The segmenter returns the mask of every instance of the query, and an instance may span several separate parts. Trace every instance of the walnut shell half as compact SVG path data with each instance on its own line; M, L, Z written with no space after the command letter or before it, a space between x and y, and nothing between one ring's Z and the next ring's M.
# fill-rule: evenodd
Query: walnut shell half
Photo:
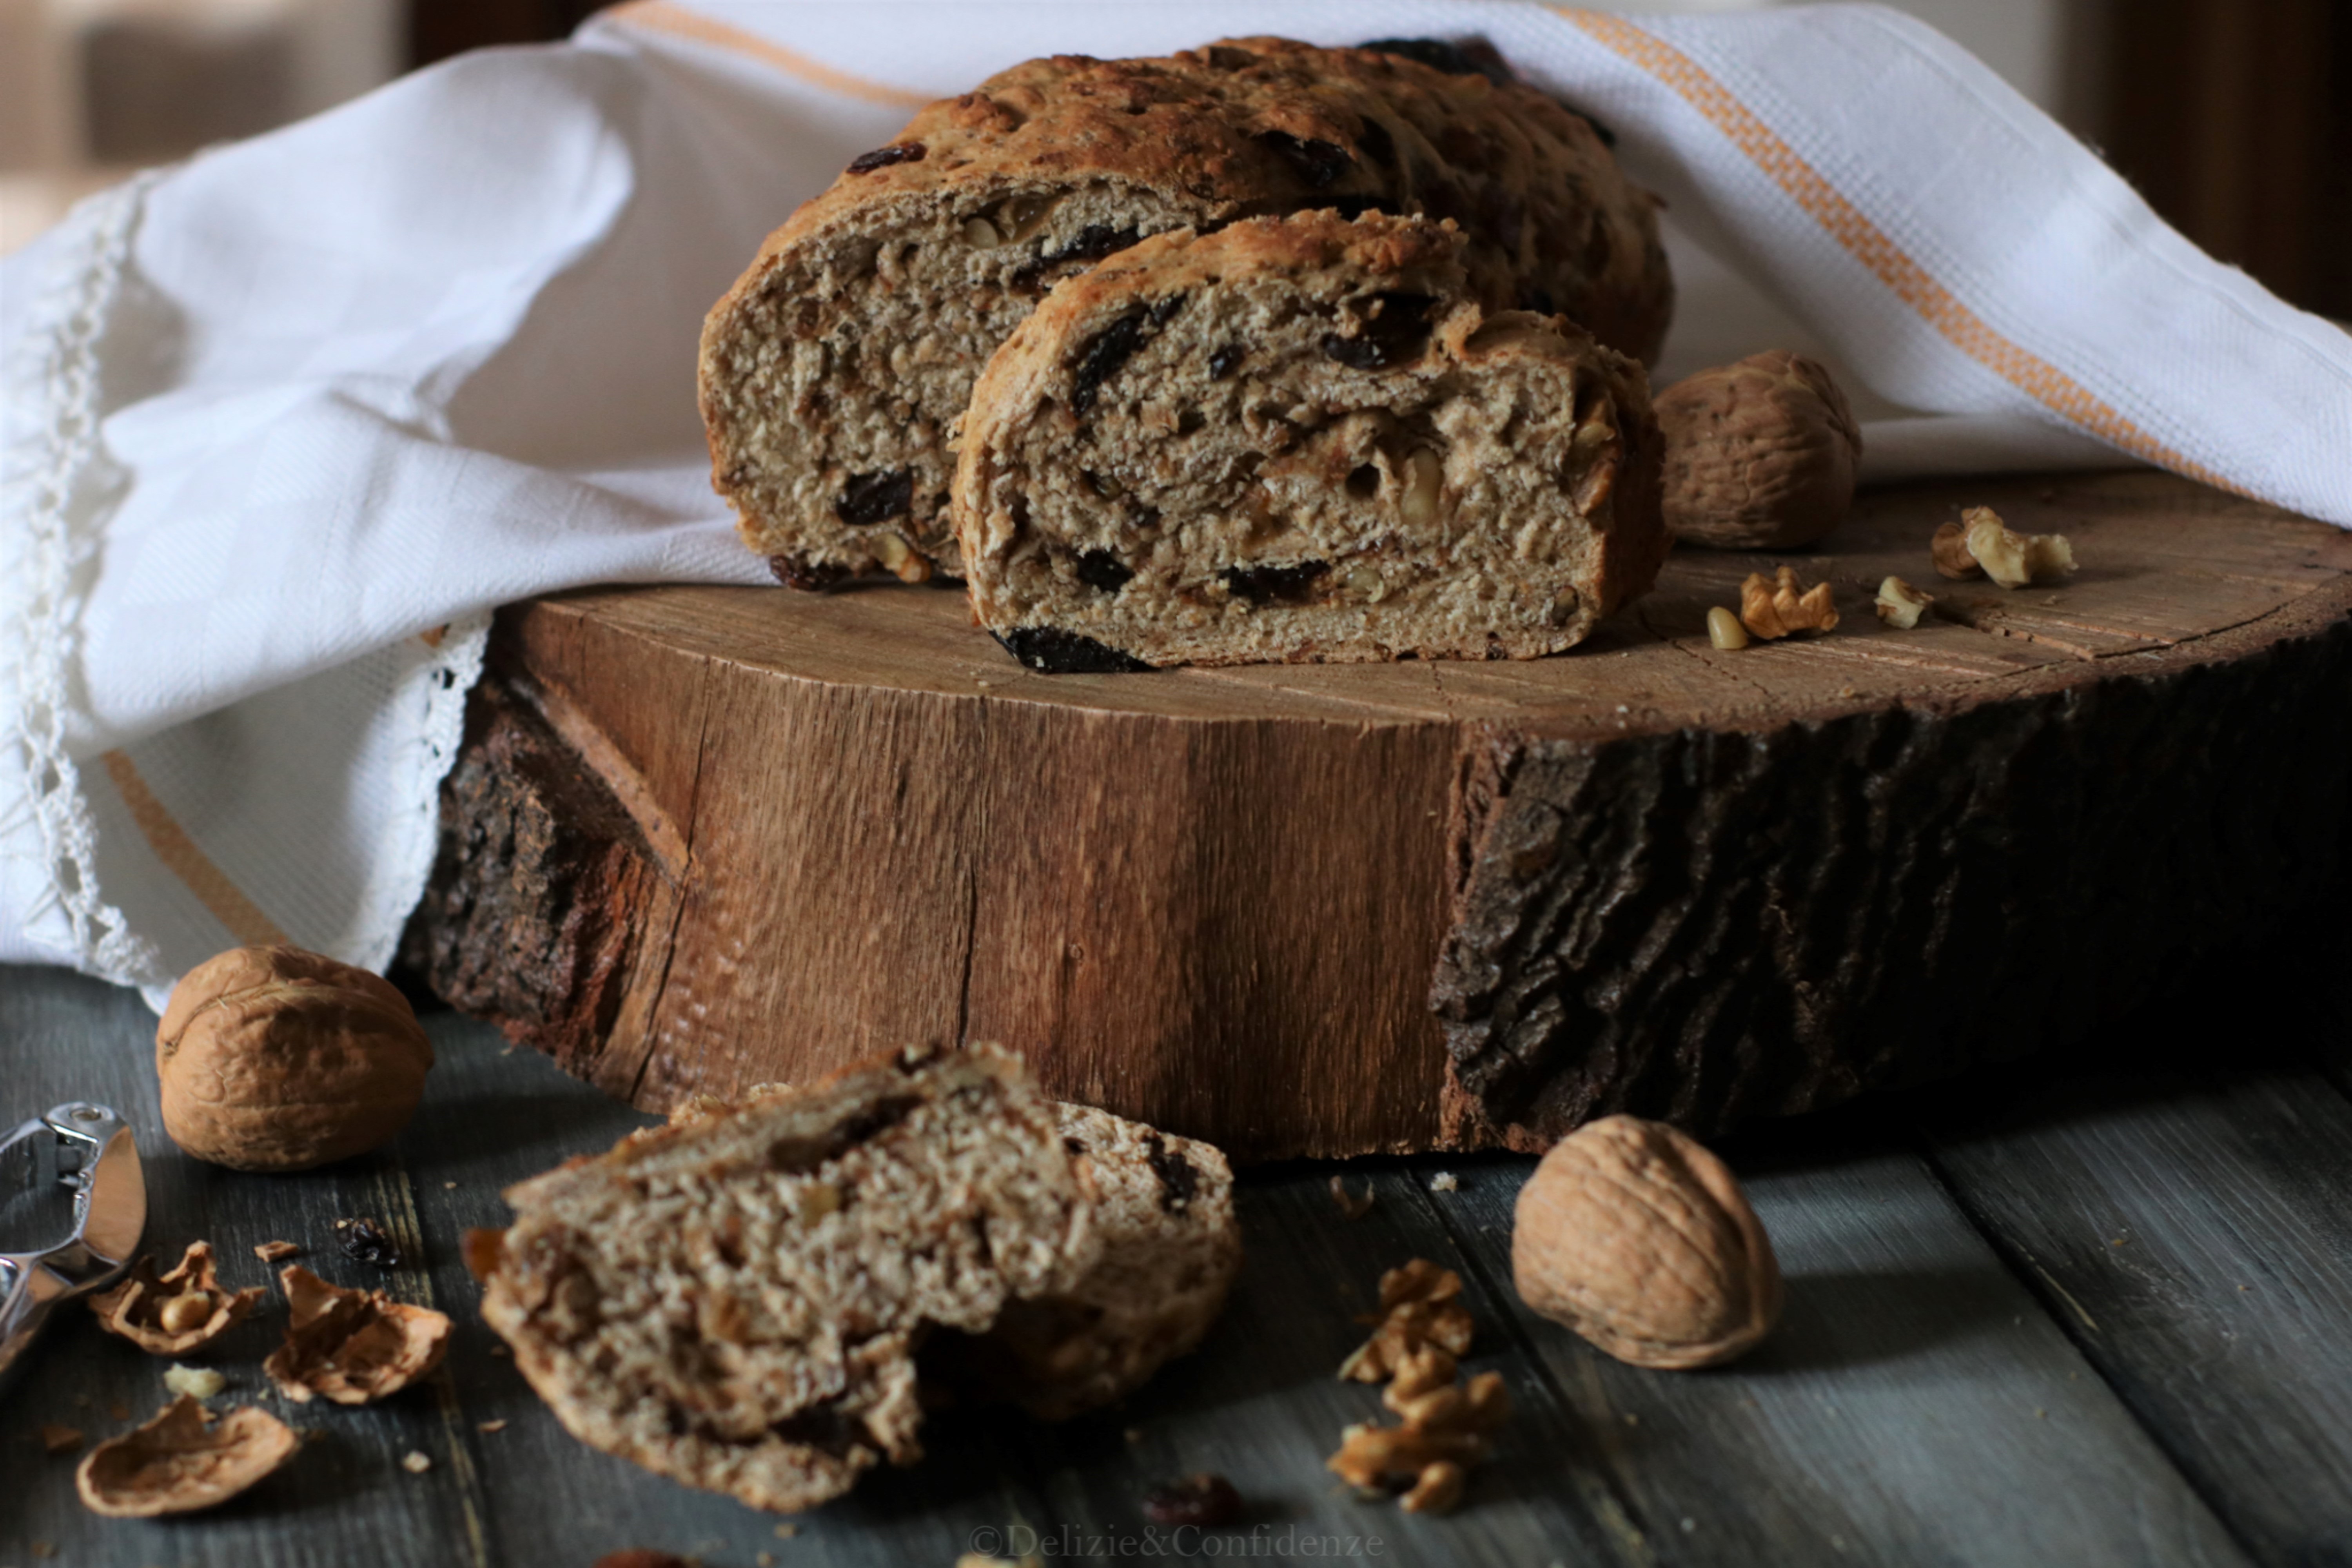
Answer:
M1813 543L1832 531L1850 510L1862 447L1862 436L1842 391L1825 368L1807 357L1785 351L1771 351L1696 374L1661 391L1654 405L1664 443L1664 502L1667 525L1678 539L1714 548L1788 549Z
M383 1291L365 1291L332 1287L299 1265L288 1265L279 1277L289 1304L289 1322L284 1343L265 1361L264 1370L286 1396L299 1403L321 1396L335 1403L354 1406L394 1394L433 1372L447 1349L452 1321L442 1312L394 1300Z
M434 1052L406 1000L388 982L362 969L293 947L249 947L225 952L191 971L176 984L156 1034L162 1112L166 1131L188 1154L237 1170L282 1172L306 1169L364 1152L388 1141L404 1126L419 1102Z
M1591 1122L1560 1142L1543 1160L1517 1198L1513 1241L1514 1282L1529 1309L1569 1326L1602 1351L1631 1364L1666 1369L1694 1368L1727 1361L1755 1345L1777 1321L1782 1301L1781 1276L1763 1227L1726 1165L1696 1141L1664 1124L1621 1115Z
M250 1406L230 1410L216 1420L196 1399L183 1394L148 1423L98 1446L81 1462L76 1475L77 1489L86 1508L106 1517L138 1518L190 1512L215 1506L243 1492L286 1463L300 1447L296 1432L266 1412Z
M129 1340L152 1354L178 1356L204 1347L244 1319L265 1293L261 1287L226 1292L218 1284L210 1243L191 1243L177 1267L158 1277L152 1256L140 1258L129 1280L90 1300L89 1306L106 1331Z

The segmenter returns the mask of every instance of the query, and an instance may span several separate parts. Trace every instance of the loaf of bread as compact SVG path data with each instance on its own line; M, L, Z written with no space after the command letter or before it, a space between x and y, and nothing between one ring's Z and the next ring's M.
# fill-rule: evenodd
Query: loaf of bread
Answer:
M1023 662L1049 671L1286 660L1534 657L1573 646L1602 617L1651 585L1669 545L1657 495L1661 447L1641 367L1558 317L1483 310L1467 289L1458 231L1423 219L1326 212L1155 236L1061 286L1008 338L972 392L954 495L954 518L977 617Z
M974 380L996 347L1056 282L1150 234L1184 227L1207 230L1242 217L1329 206L1453 217L1472 238L1465 288L1482 306L1562 311L1629 355L1654 355L1665 329L1672 291L1650 195L1628 182L1591 123L1534 89L1480 74L1477 60L1445 45L1403 42L1355 50L1248 37L1159 59L1042 58L1006 70L971 93L925 108L890 145L869 152L775 233L705 322L698 376L716 489L739 510L743 538L789 585L818 588L855 574L887 570L909 581L961 570L948 516L954 435Z
M469 1239L468 1261L484 1282L483 1317L513 1348L517 1365L569 1430L587 1443L689 1484L729 1493L751 1506L793 1512L835 1497L880 1459L906 1465L920 1456L917 1354L929 1342L973 1391L1065 1415L1120 1396L1207 1330L1239 1258L1227 1168L1215 1151L1043 1098L1016 1058L984 1045L963 1052L907 1051L805 1088L754 1089L740 1104L702 1103L593 1159L577 1161L508 1191L514 1226ZM1148 1188L1182 1200L1153 1208L1136 1200Z

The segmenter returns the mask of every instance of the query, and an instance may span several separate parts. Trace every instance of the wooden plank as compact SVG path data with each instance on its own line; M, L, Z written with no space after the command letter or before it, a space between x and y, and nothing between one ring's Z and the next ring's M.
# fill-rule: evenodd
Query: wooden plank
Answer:
M1765 1563L2214 1564L2248 1562L2210 1510L1913 1155L1861 1146L1825 1159L1780 1156L1738 1162L1790 1283L1786 1316L1775 1334L1741 1363L1700 1373L1648 1373L1611 1361L1566 1330L1525 1311L1507 1292L1511 1211L1525 1164L1486 1159L1458 1172L1459 1191L1423 1194L1511 1310L1512 1331L1539 1361L1560 1405L1588 1435L1589 1452L1659 1562L1737 1568Z
M335 1563L373 1563L395 1568L488 1564L486 1494L465 1456L463 1434L450 1414L459 1388L446 1373L360 1414L317 1402L295 1406L269 1390L258 1363L282 1335L285 1310L270 1269L249 1250L264 1239L296 1239L310 1250L303 1261L332 1283L389 1289L408 1299L448 1303L446 1279L409 1265L389 1276L333 1251L333 1218L365 1214L396 1224L414 1185L397 1152L371 1156L315 1175L274 1179L226 1172L184 1157L161 1134L152 1068L153 1018L135 994L59 972L0 969L0 1078L11 1122L68 1099L96 1099L121 1111L136 1127L151 1203L144 1247L168 1264L189 1241L214 1241L225 1284L272 1286L265 1304L205 1359L228 1374L230 1386L215 1405L259 1403L310 1437L291 1465L245 1497L210 1514L164 1521L101 1520L80 1507L71 1479L79 1457L44 1458L37 1438L42 1424L79 1427L92 1444L148 1418L171 1398L160 1381L170 1363L102 1332L86 1310L72 1304L54 1315L20 1380L0 1398L0 1565L31 1568L43 1562L126 1568L167 1561L195 1568L286 1568ZM410 1451L425 1454L433 1468L415 1476L399 1462Z
M1750 1361L1707 1374L1651 1373L1620 1366L1517 1308L1508 1289L1508 1212L1528 1161L1484 1157L1459 1167L1457 1192L1429 1193L1433 1159L1373 1165L1380 1200L1362 1221L1340 1218L1315 1166L1266 1170L1242 1185L1249 1261L1233 1305L1204 1347L1118 1409L1056 1428L989 1411L948 1412L926 1432L931 1457L774 1534L778 1521L589 1450L562 1433L479 1325L457 1242L466 1226L503 1223L500 1187L647 1122L527 1051L505 1050L488 1027L443 1014L427 1018L439 1057L422 1112L393 1151L333 1170L274 1179L211 1170L147 1136L157 1247L206 1235L237 1283L262 1277L247 1247L279 1237L310 1244L320 1272L355 1284L386 1278L331 1255L332 1218L366 1212L391 1224L412 1255L390 1288L452 1312L458 1327L448 1368L434 1384L363 1410L289 1409L289 1418L331 1436L246 1501L166 1526L97 1521L72 1500L69 1461L31 1458L33 1429L58 1419L102 1435L148 1412L162 1366L69 1311L0 1414L0 1568L78 1564L583 1563L627 1544L696 1554L710 1564L951 1563L986 1528L1009 1547L1014 1524L1143 1540L1139 1500L1152 1484L1200 1468L1228 1473L1252 1502L1228 1555L1257 1535L1381 1536L1383 1557L1428 1563L1811 1564L1827 1562L2236 1563L2246 1560L2106 1385L1910 1157L1872 1142L1822 1147L1819 1122L1751 1143L1740 1161L1792 1282L1782 1331ZM1333 1379L1381 1269L1417 1255L1465 1268L1482 1337L1471 1366L1502 1370L1521 1408L1460 1515L1429 1521L1353 1499L1321 1468L1343 1424L1378 1415L1375 1391ZM152 1130L151 1019L134 997L62 973L0 970L0 1083L35 1107L79 1094L108 1098ZM2247 1443L2283 1407L2307 1423L2334 1418L2336 1394L2310 1394L2317 1357L2296 1351L2270 1366L2275 1404L2244 1404L2245 1379L2217 1376L2201 1388L2214 1440ZM283 1323L273 1302L220 1359L244 1392ZM2307 1152L2293 1148L2268 1172L2287 1206L2343 1205L2339 1185L2299 1191ZM2323 1510L2310 1467L2283 1468L2274 1485L2285 1506ZM2141 1321L2158 1327L2179 1298L2156 1291ZM398 1468L412 1447L435 1460L422 1477ZM2296 1312L2334 1310L2307 1291ZM2074 1115L2095 1129L2110 1106Z
M2352 1100L2313 1070L2179 1066L2208 1052L2214 1037L2201 1029L2167 1038L2158 1017L2130 1053L2156 1063L2074 1074L1990 1118L1942 1119L1927 1145L1969 1213L2039 1292L2053 1316L2260 1561L2284 1563L2352 1563Z

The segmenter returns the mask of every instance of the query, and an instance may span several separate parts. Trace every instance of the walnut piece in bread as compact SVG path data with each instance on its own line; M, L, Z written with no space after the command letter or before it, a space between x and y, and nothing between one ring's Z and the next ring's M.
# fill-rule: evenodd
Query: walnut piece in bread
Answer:
M1468 297L1458 230L1422 219L1318 212L1154 237L1062 286L1007 340L973 391L957 480L954 515L977 618L1026 664L1045 669L1427 657L1530 658L1564 649L1652 584L1669 545L1656 489L1661 447L1641 368L1558 318L1484 310Z
M961 571L948 518L955 428L988 356L1055 283L1151 233L1330 205L1454 218L1473 236L1467 288L1485 307L1562 310L1626 353L1654 356L1665 330L1672 289L1650 195L1628 182L1591 122L1528 85L1490 79L1460 51L1323 48L1276 38L1242 38L1162 58L1107 61L1072 55L1029 61L919 112L890 144L867 153L775 232L705 323L698 377L716 489L738 509L744 539L789 585L812 588L883 570L907 579Z

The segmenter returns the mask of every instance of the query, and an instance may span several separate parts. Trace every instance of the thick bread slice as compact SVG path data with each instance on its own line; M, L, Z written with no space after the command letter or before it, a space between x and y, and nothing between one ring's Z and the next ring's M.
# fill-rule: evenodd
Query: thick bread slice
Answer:
M1013 1403L1043 1419L1060 1420L1116 1402L1143 1384L1166 1362L1196 1347L1221 1310L1243 1259L1229 1165L1221 1152L1209 1144L1168 1134L1098 1110L1065 1103L1057 1109L1066 1145L1091 1177L1097 1194L1093 1227L1101 1246L1097 1260L1072 1289L1033 1300L1011 1300L985 1338L945 1347L937 1365L946 1377L982 1397Z
M1652 584L1670 544L1658 500L1661 444L1641 367L1557 317L1485 312L1469 299L1454 226L1373 214L1350 221L1328 211L1153 237L1062 285L1005 342L973 391L954 497L956 522L977 617L1024 662L1046 670L1290 660L1533 657L1566 648Z
M698 378L717 489L739 510L743 536L786 583L807 588L883 569L910 580L961 569L948 513L954 429L988 356L1056 281L1151 233L1326 205L1453 216L1474 238L1465 287L1482 305L1563 310L1627 353L1653 355L1664 332L1672 290L1650 195L1628 182L1591 122L1531 88L1479 75L1475 61L1443 45L1414 49L1447 70L1386 50L1319 48L1276 38L1246 38L1164 58L1108 61L1069 56L1030 61L920 112L892 144L866 154L775 233L705 323Z
M1071 1292L1098 1258L1089 1182L1066 1147L1056 1114L1013 1057L979 1046L960 1053L905 1053L803 1089L757 1091L740 1107L690 1115L509 1190L517 1222L472 1262L485 1281L483 1317L512 1345L519 1368L576 1437L666 1475L772 1510L803 1510L841 1493L880 1458L904 1464L920 1457L914 1346L932 1326L983 1334L1010 1301Z

